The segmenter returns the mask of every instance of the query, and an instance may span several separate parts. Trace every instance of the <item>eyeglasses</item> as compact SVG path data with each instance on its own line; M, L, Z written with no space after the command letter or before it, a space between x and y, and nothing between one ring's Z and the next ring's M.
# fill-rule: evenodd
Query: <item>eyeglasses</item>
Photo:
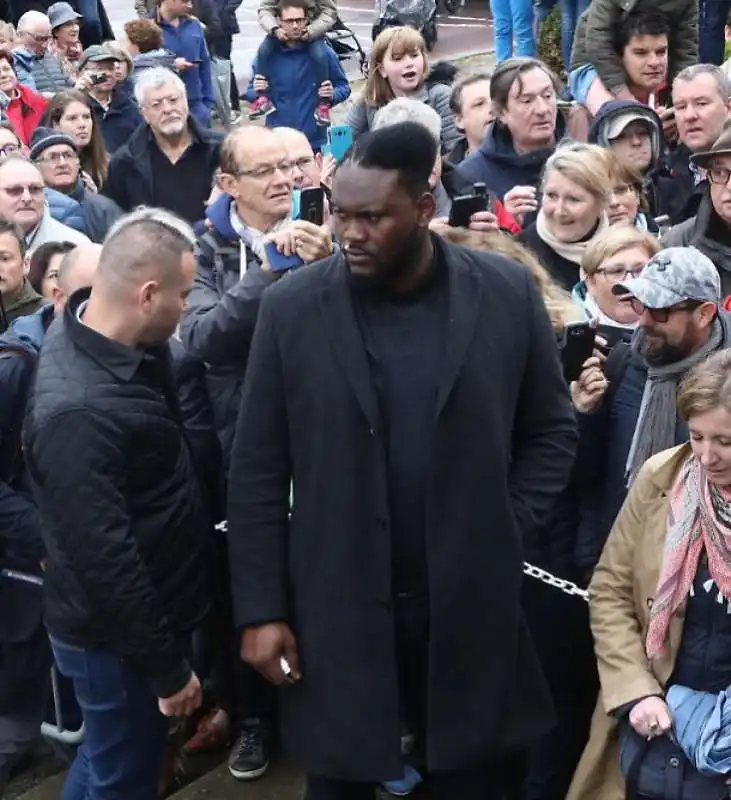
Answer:
M726 185L731 177L731 170L724 168L716 167L712 167L707 171L708 177L711 183L721 185Z
M62 151L60 152L51 153L37 158L35 162L48 163L54 165L69 161L78 161L79 157L78 154L72 151Z
M602 274L610 284L615 284L628 278L636 278L640 276L645 266L639 267L627 267L618 265L618 266L597 269L595 274Z
M285 24L297 25L298 24L305 24L307 20L306 21L306 17L302 16L304 17L292 18L288 19L280 18L280 21Z
M693 311L701 305L701 301L694 300L681 303L665 308L655 309L647 307L636 298L632 298L629 303L635 313L640 317L646 310L649 314L655 323L666 323L673 313L686 311Z
M0 158L5 158L9 155L15 153L20 152L21 149L19 145L13 144L12 143L0 147Z
M183 98L183 94L179 94L160 98L156 100L145 103L144 105L153 110L159 110L165 102L174 107L181 105Z
M27 32L26 31L26 35L33 39L36 43L41 44L45 44L49 42L52 38L51 34L47 35L34 35Z
M288 161L284 161L277 164L263 165L247 170L238 170L235 174L236 177L244 176L259 179L267 179L273 177L276 172L280 171L286 174L290 173L296 164L296 162Z
M314 163L315 161L314 157L309 156L296 159L291 162L291 168L295 167L301 171Z
M28 186L17 185L13 185L5 187L0 187L0 189L10 197L16 199L20 198L27 191L32 198L38 198L42 196L44 192L44 186L38 184L26 185Z

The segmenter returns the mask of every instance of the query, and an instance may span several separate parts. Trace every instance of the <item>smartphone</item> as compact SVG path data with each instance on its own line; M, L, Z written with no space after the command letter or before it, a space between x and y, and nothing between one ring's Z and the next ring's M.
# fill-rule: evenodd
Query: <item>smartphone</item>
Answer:
M324 224L324 193L322 187L312 187L303 189L299 192L299 213L298 218L316 225L320 226Z
M353 138L351 126L346 125L335 125L328 128L328 151L335 159L339 164L344 158L346 153L353 146Z
M474 186L474 193L469 195L463 195L455 198L452 204L448 221L450 226L468 228L472 214L482 211L490 210L490 203L485 183L476 183Z
M200 59L191 59L190 58L189 63L196 65L200 65L202 62L202 60Z
M265 246L267 261L273 272L284 272L303 265L303 261L296 253L290 256L285 255L279 252L274 242L268 242Z
M563 347L561 351L561 357L565 379L569 382L575 381L579 378L585 361L592 356L594 349L596 329L590 322L573 322L566 325Z

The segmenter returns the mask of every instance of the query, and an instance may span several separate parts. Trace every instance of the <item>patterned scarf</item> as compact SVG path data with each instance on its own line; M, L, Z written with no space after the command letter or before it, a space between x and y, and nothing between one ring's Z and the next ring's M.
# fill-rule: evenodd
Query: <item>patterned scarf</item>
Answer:
M646 640L647 657L652 659L663 653L671 616L690 593L703 551L707 554L709 571L723 597L731 597L731 488L711 484L699 461L694 456L686 461L670 493L666 536L660 577L652 606Z

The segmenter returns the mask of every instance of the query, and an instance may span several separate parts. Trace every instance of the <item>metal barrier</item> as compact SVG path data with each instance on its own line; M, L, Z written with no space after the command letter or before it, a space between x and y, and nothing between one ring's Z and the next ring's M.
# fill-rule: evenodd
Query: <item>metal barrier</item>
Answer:
M54 743L68 747L75 747L81 744L84 738L84 728L83 721L77 730L67 730L65 726L59 684L59 675L55 664L53 664L50 673L51 686L54 708L55 723L43 722L41 726L41 735ZM1 569L0 578L12 580L34 585L40 588L43 584L43 579L37 576L9 569Z

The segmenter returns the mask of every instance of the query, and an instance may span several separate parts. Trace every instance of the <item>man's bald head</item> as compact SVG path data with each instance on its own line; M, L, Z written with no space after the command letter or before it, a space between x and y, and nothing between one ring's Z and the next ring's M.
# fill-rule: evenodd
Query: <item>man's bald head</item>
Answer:
M321 169L321 162L316 156L308 139L303 133L293 128L281 127L272 130L285 147L289 159L296 165L292 175L295 188L308 188L320 185Z
M78 246L65 254L59 265L58 274L53 292L53 300L56 313L60 312L64 307L70 295L79 290L91 286L98 267L102 249L101 245L89 243Z

